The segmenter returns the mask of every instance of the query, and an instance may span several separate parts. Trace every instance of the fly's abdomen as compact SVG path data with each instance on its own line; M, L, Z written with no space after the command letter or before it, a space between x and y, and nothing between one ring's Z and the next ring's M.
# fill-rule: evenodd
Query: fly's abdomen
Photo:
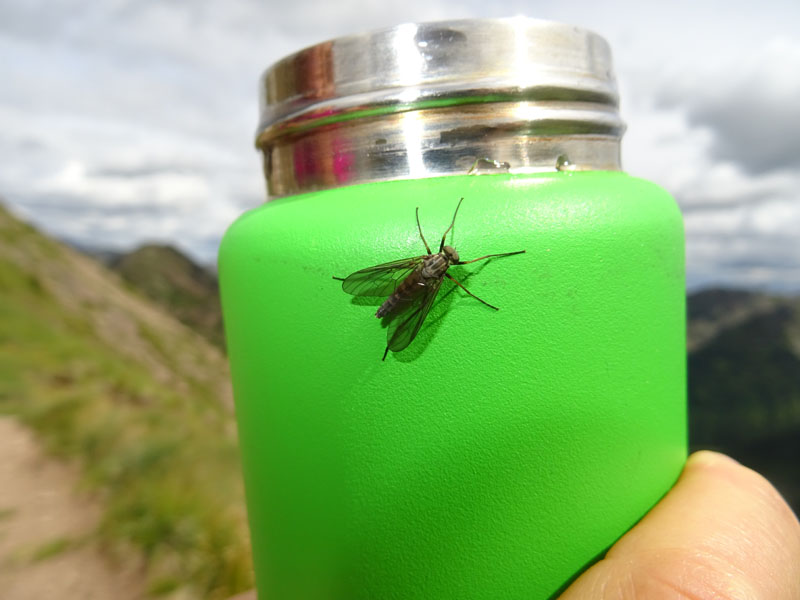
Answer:
M394 292L383 303L376 312L376 317L381 318L386 315L393 313L399 308L413 301L416 296L424 292L425 286L421 270L416 270L410 274L406 278Z

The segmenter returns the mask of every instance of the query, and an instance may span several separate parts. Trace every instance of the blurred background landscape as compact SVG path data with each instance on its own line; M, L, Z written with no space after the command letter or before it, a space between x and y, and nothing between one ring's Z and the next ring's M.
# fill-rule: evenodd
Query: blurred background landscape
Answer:
M256 83L261 70L285 54L331 37L407 21L522 14L586 26L612 43L627 129L622 162L628 172L657 182L676 195L686 222L690 447L720 449L768 477L800 512L800 210L800 5L775 0L761 5L677 2L659 8L631 3L505 4L428 0L376 6L356 0L343 3L161 2L106 1L90 4L66 0L0 5L0 229L0 469L0 586L5 598L227 598L252 587L248 539L214 263L221 234L237 215L265 200L259 158L252 145L257 117Z

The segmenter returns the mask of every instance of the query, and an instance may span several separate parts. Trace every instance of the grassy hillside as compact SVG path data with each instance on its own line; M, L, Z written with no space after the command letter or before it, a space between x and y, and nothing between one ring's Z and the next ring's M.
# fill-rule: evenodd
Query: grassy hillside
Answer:
M227 367L222 354L201 337L124 287L119 279L94 261L39 234L0 209L0 412L14 415L37 432L51 453L81 464L85 487L96 491L106 509L97 535L112 556L134 549L145 556L150 592L157 595L181 588L192 597L223 598L252 586L249 549Z

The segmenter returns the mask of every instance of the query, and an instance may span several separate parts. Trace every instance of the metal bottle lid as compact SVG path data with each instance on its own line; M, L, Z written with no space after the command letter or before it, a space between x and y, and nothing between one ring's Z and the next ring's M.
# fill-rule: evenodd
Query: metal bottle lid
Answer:
M485 158L510 164L510 172L553 170L619 170L620 140L625 127L619 116L617 91L608 43L594 32L558 23L518 17L506 19L460 20L404 25L363 34L343 37L312 46L282 59L267 70L261 79L260 123L255 144L262 151L270 198L364 182L465 174L476 159Z

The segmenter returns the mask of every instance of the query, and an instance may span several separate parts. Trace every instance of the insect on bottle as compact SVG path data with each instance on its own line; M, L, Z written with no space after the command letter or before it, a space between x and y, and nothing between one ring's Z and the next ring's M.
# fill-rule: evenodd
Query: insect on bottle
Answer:
M465 261L461 260L455 248L445 244L448 234L453 228L463 197L459 202L450 225L443 235L437 253L433 253L423 234L419 219L419 208L416 212L417 227L427 254L388 262L356 271L346 278L333 277L342 281L342 290L355 296L378 297L387 296L374 315L379 318L387 317L392 321L388 329L386 349L383 356L384 361L390 349L395 352L403 351L417 335L434 303L445 277L469 295L495 311L499 309L471 293L467 288L447 272L450 266L468 264L488 259L523 254L525 250L491 254Z
M263 597L317 599L390 598L482 599L551 598L597 558L662 497L678 477L686 456L683 224L675 201L658 186L622 172L619 156L623 129L609 47L598 34L567 25L515 18L410 24L324 42L288 56L268 69L261 81L261 118L255 143L263 156L268 201L242 215L227 231L220 250L219 271L252 538L257 588ZM392 335L392 320L373 318L394 291L382 295L342 293L348 277L369 268L438 254L437 291L407 345L380 360ZM525 250L520 254L460 264L471 259ZM420 263L406 264L405 281Z

